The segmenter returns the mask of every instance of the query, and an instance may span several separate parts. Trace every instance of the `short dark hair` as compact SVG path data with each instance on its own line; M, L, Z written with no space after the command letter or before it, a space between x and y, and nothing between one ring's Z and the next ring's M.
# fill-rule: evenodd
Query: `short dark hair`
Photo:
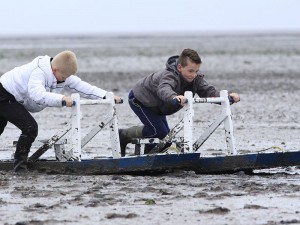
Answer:
M187 64L187 59L190 59L193 63L200 64L202 63L201 59L199 55L195 50L191 49L184 49L179 57L178 62L178 63L182 65L182 67L185 67Z

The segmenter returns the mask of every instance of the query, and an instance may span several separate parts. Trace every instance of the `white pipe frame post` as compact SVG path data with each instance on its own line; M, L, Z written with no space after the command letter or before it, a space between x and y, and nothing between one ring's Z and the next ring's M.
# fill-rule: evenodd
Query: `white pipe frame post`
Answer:
M72 155L71 159L78 161L81 161L81 149L108 123L110 130L110 138L112 150L112 154L113 158L121 158L121 153L120 144L118 130L118 123L117 118L114 98L114 94L110 92L107 92L106 99L94 100L80 100L79 94L72 94L72 99L75 104L73 105L72 110L72 123L71 136L72 134L71 143ZM100 104L109 104L109 113L111 117L106 123L96 127L88 134L81 140L81 129L80 122L81 116L80 105L97 105Z
M113 158L121 158L121 152L118 128L118 123L115 105L114 95L111 91L106 94L106 98L109 99L110 103L110 113L113 118L113 120L109 123L110 133L110 137L112 150L112 154Z
M188 91L184 93L184 95L187 100L187 102L185 106L184 119L184 142L183 144L184 152L191 152L193 149L193 119L194 115L193 104L193 96L192 92Z
M224 121L225 136L227 145L228 153L230 153L234 155L238 154L237 153L235 145L235 141L233 133L233 126L232 117L229 100L228 99L228 93L226 90L222 90L219 95L225 99L221 104L223 108L223 114L227 115Z
M222 108L222 112L216 119L204 132L199 138L193 145L193 151L197 151L210 136L224 121L225 136L226 138L227 147L229 155L230 153L236 155L237 154L235 146L235 140L233 134L233 127L232 118L228 96L228 92L226 90L222 90L220 93L220 97L212 98L195 98L193 99L194 103L221 103Z
M168 141L184 127L184 141L183 146L185 152L197 151L200 147L217 128L220 124L224 122L225 133L228 152L232 154L237 154L235 146L235 140L233 134L233 127L232 118L228 96L228 92L225 90L220 91L220 97L214 98L193 98L192 92L185 92L185 96L187 100L185 107L184 118L180 123L176 125L176 129L172 128L172 135L168 134L169 138L162 140ZM83 140L83 146L82 146L80 122L81 116L80 105L109 104L110 108L110 114L112 118L108 122L110 130L110 138L113 158L120 158L121 154L120 143L118 131L118 124L113 93L107 92L106 99L100 100L80 100L79 94L72 94L72 99L75 104L72 108L72 127L71 132L72 138L71 142L72 152L72 160L81 161L81 148L101 130L102 126L90 132ZM213 123L210 127L206 129L199 139L193 144L193 121L194 113L193 104L195 103L221 103L222 108L222 112ZM157 153L156 151L150 152L151 153ZM165 143L163 142L155 147Z
M233 127L231 114L230 105L228 97L228 93L225 89L220 92L220 97L208 98L193 98L192 92L185 92L185 97L187 98L187 102L185 106L184 118L172 129L166 137L162 140L151 150L149 154L159 153L163 153L165 151L160 151L163 146L168 142L172 141L177 133L183 128L184 130L184 136L182 146L185 152L197 151L216 129L224 122L225 133L228 152L232 154L236 154L235 144L235 140L233 134ZM193 119L194 115L193 104L195 103L218 103L222 105L222 112L215 120L203 133L198 139L194 144L193 142Z
M74 104L72 108L72 118L71 139L72 159L76 161L81 161L81 125L80 121L81 117L80 105L80 95L77 93L71 95Z

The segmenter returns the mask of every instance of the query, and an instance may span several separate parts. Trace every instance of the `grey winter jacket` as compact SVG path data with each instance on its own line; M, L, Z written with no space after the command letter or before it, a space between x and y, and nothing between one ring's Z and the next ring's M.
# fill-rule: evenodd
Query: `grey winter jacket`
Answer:
M192 91L193 95L197 93L199 97L219 97L219 92L215 88L207 83L204 79L204 75L199 73L193 81L189 83L182 76L177 69L177 63L179 56L173 56L168 59L165 69L154 73L138 81L134 86L132 90L135 97L143 106L148 108L154 112L160 115L168 115L172 114L176 112L183 107L179 105L175 105L171 104L173 98L178 95L184 95L184 91Z

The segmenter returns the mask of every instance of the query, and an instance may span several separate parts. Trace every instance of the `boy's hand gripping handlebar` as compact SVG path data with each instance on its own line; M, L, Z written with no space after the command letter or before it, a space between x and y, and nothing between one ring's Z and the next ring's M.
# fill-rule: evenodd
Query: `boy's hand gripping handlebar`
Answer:
M62 106L67 106L66 101L64 100L62 100ZM75 100L74 102L73 100L72 106L75 106L76 104Z
M181 100L176 98L175 96L171 101L170 103L175 106L176 105L177 106L181 105ZM184 103L188 103L188 98L187 100L186 98Z

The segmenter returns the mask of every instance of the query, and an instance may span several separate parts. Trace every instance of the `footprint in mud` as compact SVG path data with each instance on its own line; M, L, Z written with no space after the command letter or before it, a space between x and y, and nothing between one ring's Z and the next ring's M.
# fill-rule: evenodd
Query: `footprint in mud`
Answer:
M217 208L206 210L200 210L199 213L206 213L217 214L221 215L222 213L222 215L230 212L231 211L227 208L221 207L215 207Z
M161 195L173 195L176 194L171 191L167 189L160 189L159 192Z
M105 196L107 197L101 198L93 199L88 202L85 206L86 207L92 207L105 206L114 205L121 202L124 202L122 203L127 202L121 199L117 199L113 197Z
M9 186L9 184L8 179L2 179L2 177L0 177L0 186L3 187Z
M194 197L192 198L205 198L210 197L208 196L210 195L205 192L198 192L192 196Z
M43 221L39 220L31 220L29 221L21 221L14 224L17 225L40 225L55 224L61 224L70 223L73 221L67 220L60 221L58 220L47 220Z
M258 205L246 204L245 206L244 204L244 209L268 209L268 207L266 207Z
M123 218L128 219L134 218L138 217L138 215L134 213L124 214L110 213L106 215L106 218L109 219Z
M21 195L23 197L29 197L27 196L34 197L51 197L56 196L53 192L53 190L51 190L37 189L37 188L33 186L29 187L21 186L19 187L15 187L13 191L10 192L11 195Z
M155 192L158 192L158 188L157 190L156 188L149 186L142 188L140 191L144 193L149 192L153 192L151 193Z
M116 191L119 193L136 193L137 189L133 187L123 187L119 189Z
M125 178L121 175L120 176L116 175L112 177L111 180L116 181L125 181L125 182L129 180Z
M92 200L90 201L89 201L87 205L84 206L86 207L96 207L100 205L101 203L101 201L99 200Z
M6 201L2 201L4 200L0 198L0 205L6 205L8 203Z
M48 206L38 203L36 203L36 204L28 206L26 206L24 207L24 211L31 212L38 211L38 210L46 208Z
M210 186L209 191L218 192L226 191L223 189L225 188L219 185L216 185L211 187Z
M14 187L14 189L9 193L13 196L19 196L21 195L22 197L26 197L31 195L32 193L36 192L36 188L34 187L29 187L21 186L19 187Z
M210 200L221 199L229 198L235 196L242 196L245 194L241 193L233 193L226 192L222 193L214 195L213 194L206 198Z
M292 220L282 220L278 222L279 221L268 221L267 225L271 225L284 224L299 224L300 222L300 220L294 219Z

